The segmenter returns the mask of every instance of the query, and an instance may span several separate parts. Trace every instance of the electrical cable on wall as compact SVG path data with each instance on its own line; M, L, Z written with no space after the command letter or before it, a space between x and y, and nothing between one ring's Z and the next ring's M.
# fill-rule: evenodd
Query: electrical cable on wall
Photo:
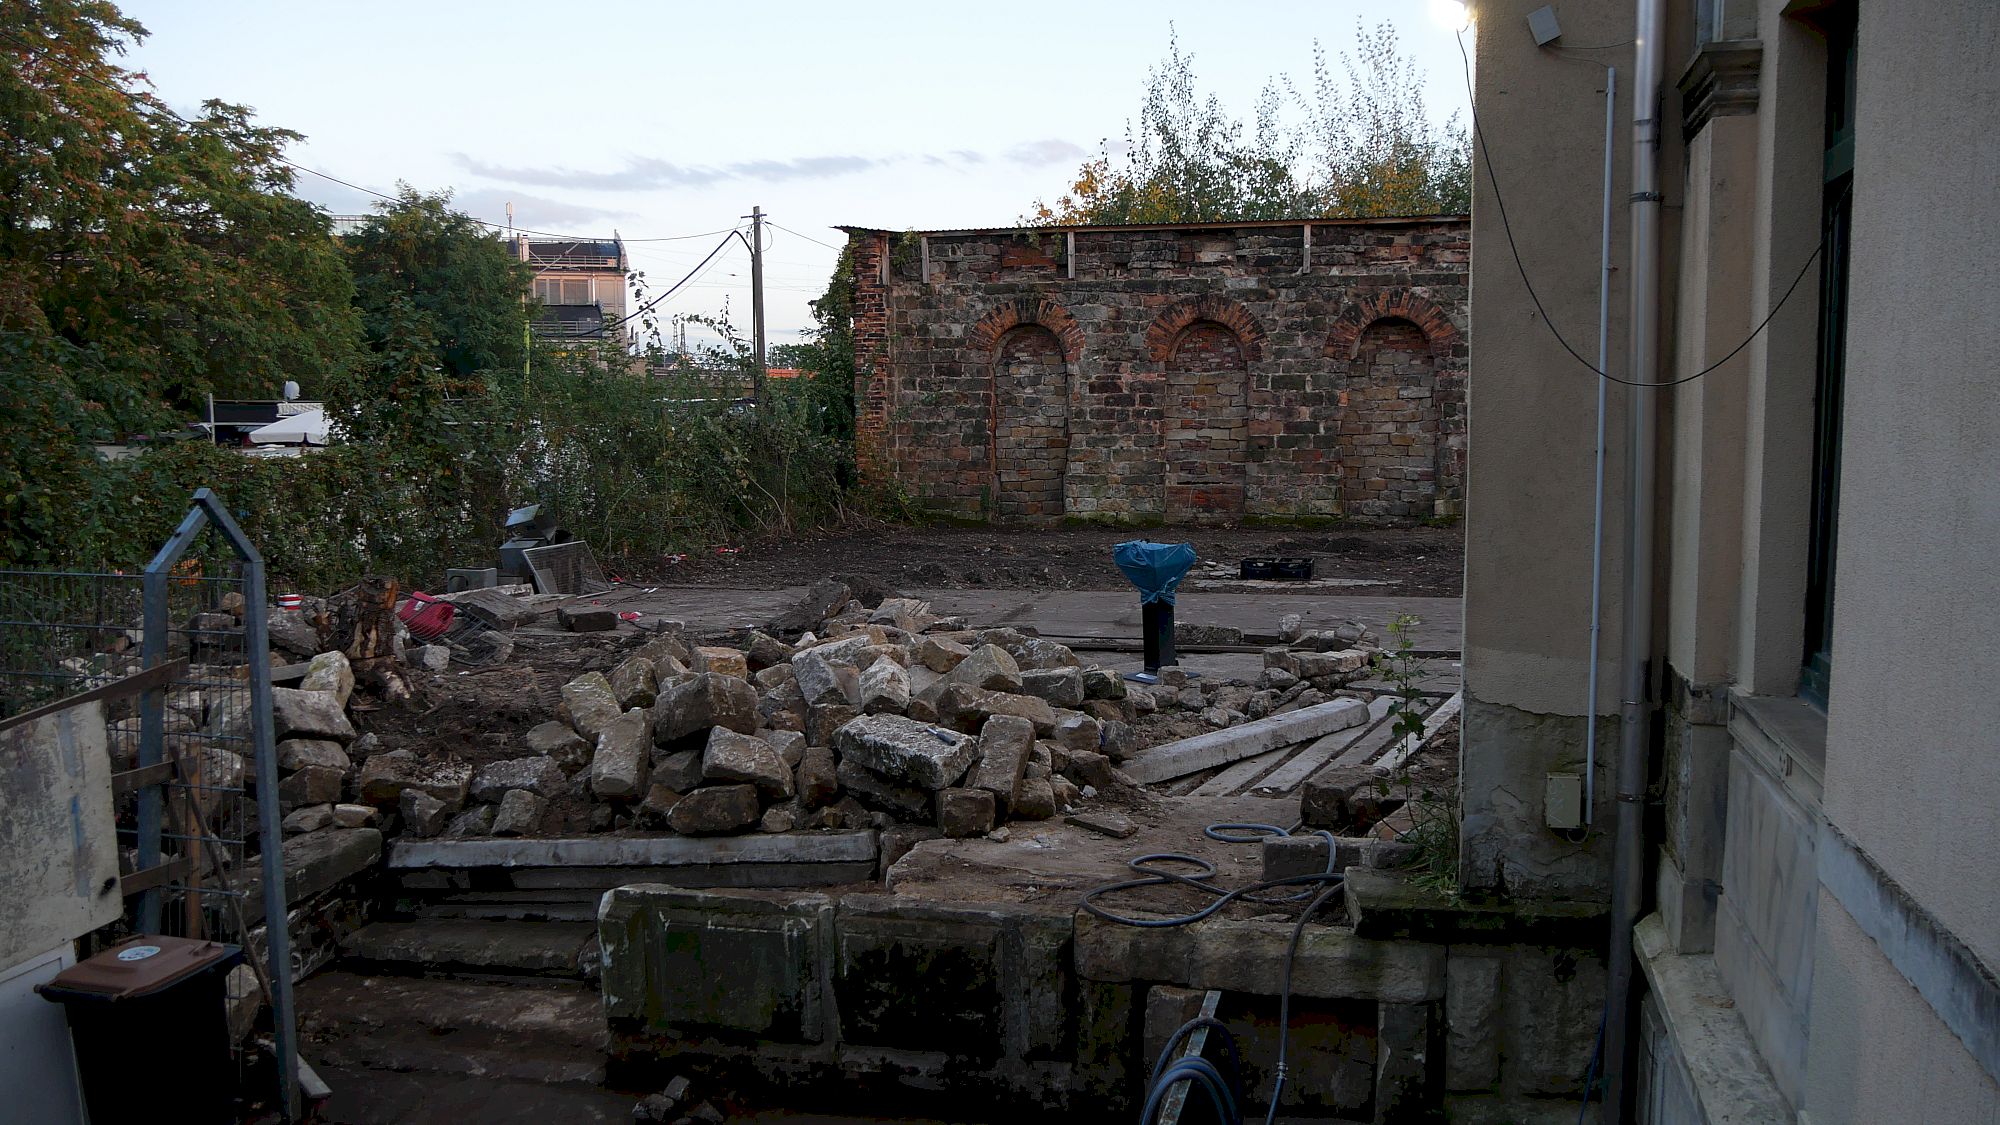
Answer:
M1668 381L1648 382L1628 380L1609 374L1578 352L1554 325L1529 276L1515 240L1484 132L1475 107L1472 112L1473 134L1485 169L1508 246L1522 283L1544 326L1569 355L1600 378L1625 386L1659 388L1673 387L1699 379L1725 366L1760 335L1783 309L1827 246L1832 230L1830 224L1823 225L1820 239L1778 301L1744 339L1715 362L1687 376ZM1466 53L1461 32L1457 38L1469 101L1474 100L1469 57Z

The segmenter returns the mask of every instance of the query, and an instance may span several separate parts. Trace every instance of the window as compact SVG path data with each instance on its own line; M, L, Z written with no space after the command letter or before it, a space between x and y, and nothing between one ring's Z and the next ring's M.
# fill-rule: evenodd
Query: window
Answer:
M587 278L571 278L546 277L534 279L534 295L543 305L584 305L593 303L591 280Z
M1833 9L1821 16L1827 42L1827 99L1822 208L1824 248L1820 295L1820 323L1815 393L1814 446L1804 660L1800 694L1822 710L1828 703L1832 673L1831 644L1833 623L1841 434L1852 202L1856 56L1855 10L1851 2Z

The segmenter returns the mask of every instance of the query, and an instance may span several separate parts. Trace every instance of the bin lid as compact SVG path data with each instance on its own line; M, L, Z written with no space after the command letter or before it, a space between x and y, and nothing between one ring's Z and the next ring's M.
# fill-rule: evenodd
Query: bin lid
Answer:
M52 1001L83 999L110 1002L147 996L206 969L241 958L239 946L210 941L160 935L137 937L67 968L36 990Z
M1174 605L1177 585L1196 560L1196 554L1190 543L1171 544L1136 540L1115 544L1113 550L1114 563L1141 592L1143 605L1162 600L1169 605Z

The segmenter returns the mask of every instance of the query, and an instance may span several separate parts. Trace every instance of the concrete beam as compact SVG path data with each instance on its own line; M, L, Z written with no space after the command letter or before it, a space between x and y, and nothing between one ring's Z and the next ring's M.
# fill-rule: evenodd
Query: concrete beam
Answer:
M527 839L471 839L396 841L390 848L387 866L392 870L493 867L631 867L668 868L733 864L875 864L877 856L876 833L870 829L838 832L775 833L713 838L677 837L598 837Z
M1163 781L1244 759L1284 746L1316 739L1330 733L1365 723L1370 715L1368 705L1358 700L1341 699L1165 744L1146 750L1120 767L1136 781L1143 784Z

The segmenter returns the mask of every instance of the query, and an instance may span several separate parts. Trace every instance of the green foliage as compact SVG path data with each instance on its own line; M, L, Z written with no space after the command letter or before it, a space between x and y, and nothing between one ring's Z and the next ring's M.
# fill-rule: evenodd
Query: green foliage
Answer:
M296 196L279 150L297 134L251 124L246 110L211 101L197 120L182 123L112 59L146 33L105 0L23 0L0 7L0 411L0 567L136 566L172 532L196 486L215 487L271 562L274 583L325 591L369 572L390 572L420 587L437 584L445 567L491 560L506 510L534 499L614 563L838 515L852 432L852 345L836 283L816 338L815 378L773 386L755 409L740 408L728 387L744 372L744 347L726 328L721 366L691 365L661 380L621 347L530 352L526 269L474 220L406 187L345 247L331 239L325 217ZM296 458L254 458L198 440L152 442L128 460L100 460L91 444L179 429L206 395L270 398L288 378L325 401L343 442Z
M1412 825L1400 837L1416 847L1417 859L1411 866L1413 882L1442 894L1457 894L1458 820L1453 795L1418 787L1406 766L1393 778L1378 783L1384 795L1401 790ZM1425 721L1417 705L1421 702L1422 659L1415 653L1414 630L1421 622L1415 615L1400 614L1389 623L1390 649L1376 653L1371 663L1375 676L1389 684L1391 696L1392 746L1399 746L1407 739L1421 739Z
M1023 221L1040 225L1124 224L1463 213L1470 208L1470 139L1455 117L1440 127L1429 118L1415 61L1401 53L1394 27L1385 21L1372 33L1357 24L1354 50L1342 53L1337 74L1316 42L1311 93L1304 96L1282 75L1261 91L1250 126L1229 114L1217 97L1198 93L1192 54L1184 54L1171 33L1167 58L1150 70L1138 118L1128 125L1123 150L1115 157L1107 141L1079 170L1067 193L1051 204L1038 200Z
M367 338L378 351L410 347L412 340L427 336L431 354L427 360L414 353L390 365L391 385L370 390L400 396L413 390L428 397L477 386L472 377L486 371L521 367L532 313L524 298L533 272L473 218L449 209L450 192L426 195L399 184L396 202L377 204L378 213L345 242ZM413 387L402 384L418 364L438 373Z

